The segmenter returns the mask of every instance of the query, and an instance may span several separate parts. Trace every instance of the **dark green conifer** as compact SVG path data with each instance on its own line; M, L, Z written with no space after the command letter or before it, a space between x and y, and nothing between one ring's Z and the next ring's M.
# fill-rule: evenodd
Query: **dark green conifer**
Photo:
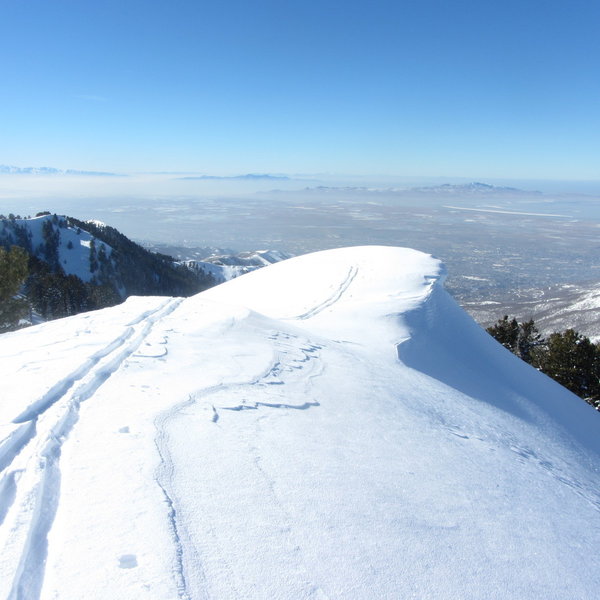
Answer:
M580 334L572 329L568 329L561 333L554 333L549 336L545 346L533 352L533 364L543 372L574 393L595 406L600 399L600 347L592 343L589 338Z
M0 246L0 332L7 331L17 328L20 320L27 315L29 309L27 303L16 296L28 273L28 255L22 248L13 246L9 252Z

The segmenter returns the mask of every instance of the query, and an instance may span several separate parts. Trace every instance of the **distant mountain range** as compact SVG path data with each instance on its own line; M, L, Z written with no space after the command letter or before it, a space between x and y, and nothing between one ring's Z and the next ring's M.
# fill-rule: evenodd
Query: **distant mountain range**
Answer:
M204 175L178 177L177 180L244 180L248 181L259 180L290 180L290 177L281 175L259 174L251 174L247 174L232 176L226 176Z
M524 193L531 194L542 194L538 191L534 191L524 190L517 188L505 186L500 186L479 182L472 182L464 184L444 184L436 186L431 186L411 188L410 191L417 192L455 194L500 194Z
M68 169L64 170L51 167L19 167L11 165L0 165L0 174L8 174L21 175L25 174L32 175L64 175L87 176L104 176L113 177L124 176L119 174L110 172L90 171Z
M127 175L117 173L100 171L67 169L60 169L52 167L20 167L12 165L0 165L0 174L19 175L62 175L85 176L97 176L118 177ZM174 178L178 180L213 180L236 181L253 181L266 180L281 181L290 180L291 178L285 175L280 175L248 173L246 174L228 176L208 175L187 175Z
M329 186L323 185L305 188L301 191L305 193L333 194L346 193L368 193L397 194L402 196L423 195L421 194L447 196L479 196L524 194L529 195L542 195L540 191L525 190L506 186L500 186L479 182L473 182L462 184L444 184L433 186L409 187L401 187L391 186L387 187L365 186ZM272 190L276 192L294 194L299 190Z

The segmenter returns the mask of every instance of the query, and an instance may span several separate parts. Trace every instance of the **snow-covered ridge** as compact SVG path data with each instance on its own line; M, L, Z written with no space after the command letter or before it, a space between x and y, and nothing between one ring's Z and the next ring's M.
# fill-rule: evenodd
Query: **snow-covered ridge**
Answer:
M0 337L3 384L0 429L0 596L14 598L223 598L371 598L551 599L594 598L600 583L596 560L600 544L600 446L596 411L503 349L460 310L442 287L444 268L429 255L403 248L361 247L320 252L276 263L186 299L132 298L118 307L71 317Z
M202 297L228 302L230 298L243 299L244 305L262 314L279 319L297 319L305 320L310 316L311 327L318 323L328 326L330 319L350 311L354 320L357 310L367 311L367 316L372 317L374 312L383 311L382 304L389 305L389 310L405 311L422 301L429 291L431 283L443 275L443 269L438 261L427 255L414 250L372 246L365 246L348 249L336 249L304 255L273 264L267 269L259 270L206 291Z
M214 254L201 260L196 260L192 259L182 261L178 264L182 264L194 272L209 275L218 283L222 283L230 280L257 269L292 257L289 253L273 250L260 250L255 251L242 252L237 254Z

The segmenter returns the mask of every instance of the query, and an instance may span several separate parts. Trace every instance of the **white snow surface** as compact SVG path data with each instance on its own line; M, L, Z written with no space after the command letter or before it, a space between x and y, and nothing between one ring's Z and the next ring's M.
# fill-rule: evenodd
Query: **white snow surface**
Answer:
M600 583L597 559L600 549L600 416L591 407L510 354L477 326L442 289L443 271L437 259L406 248L360 247L319 252L274 264L187 299L136 297L114 307L1 335L0 462L0 597L14 599L401 599L596 599Z

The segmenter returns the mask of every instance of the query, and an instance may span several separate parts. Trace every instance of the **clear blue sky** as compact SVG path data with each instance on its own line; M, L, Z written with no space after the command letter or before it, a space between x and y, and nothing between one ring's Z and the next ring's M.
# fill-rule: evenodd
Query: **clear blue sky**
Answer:
M503 0L287 1L79 0L2 0L0 22L1 73L0 86L0 164L123 171L140 170L187 170L223 174L246 172L324 172L448 176L600 179L600 2L596 0Z

